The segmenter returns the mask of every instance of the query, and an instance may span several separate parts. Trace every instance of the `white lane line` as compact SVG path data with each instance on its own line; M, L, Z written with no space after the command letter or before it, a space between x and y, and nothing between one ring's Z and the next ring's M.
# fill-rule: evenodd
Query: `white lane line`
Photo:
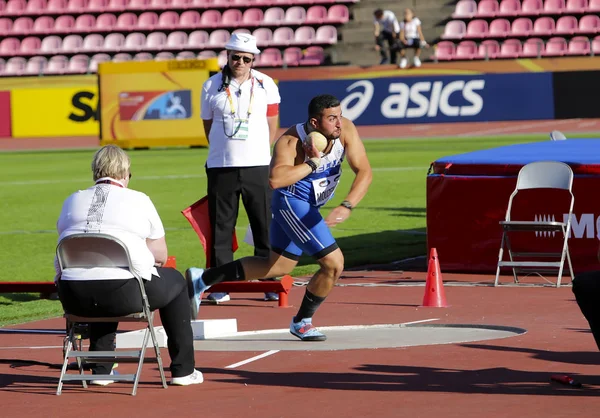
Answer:
M237 363L235 363L225 367L225 368L229 369L233 369L255 361L272 355L277 353L281 350L271 350L251 358L242 361Z
M12 347L0 347L0 350L13 350L17 349L21 350L25 349L29 349L33 350L38 349L52 349L63 348L63 346L14 346Z
M30 334L50 334L65 335L65 331L52 330L32 329L6 329L2 328L1 330L0 328L0 333L7 333Z
M414 324L430 322L439 320L439 318L431 318L433 319L428 319L415 321L403 323L402 322L401 326L411 325Z

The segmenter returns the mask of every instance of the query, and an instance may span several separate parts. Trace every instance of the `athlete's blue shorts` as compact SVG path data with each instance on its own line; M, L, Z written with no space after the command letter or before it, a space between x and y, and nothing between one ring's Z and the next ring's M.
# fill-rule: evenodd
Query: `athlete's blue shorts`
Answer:
M318 208L303 200L288 196L276 190L273 194L272 203L272 220L270 228L270 243L273 251L292 260L298 260L303 253L318 259L322 258L339 247L320 213Z

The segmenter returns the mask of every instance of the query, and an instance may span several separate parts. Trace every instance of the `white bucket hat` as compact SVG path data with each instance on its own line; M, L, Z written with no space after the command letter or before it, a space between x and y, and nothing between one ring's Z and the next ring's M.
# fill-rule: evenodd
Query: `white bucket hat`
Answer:
M254 54L260 54L260 50L256 47L256 37L250 34L242 33L233 33L225 46L225 50L244 52Z

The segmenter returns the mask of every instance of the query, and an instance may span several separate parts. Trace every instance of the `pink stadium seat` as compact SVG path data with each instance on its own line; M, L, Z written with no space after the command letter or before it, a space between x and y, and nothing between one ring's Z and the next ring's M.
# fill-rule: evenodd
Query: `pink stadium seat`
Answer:
M564 9L566 8L565 1L566 0L545 0L544 2L544 6L543 13L548 14L558 14L563 13Z
M8 37L10 38L5 38L0 41L0 55L7 56L17 55L20 47L20 41L16 38Z
M0 13L5 11L6 7L6 1L4 0L0 0ZM5 64L3 60L0 60L0 65L4 66L3 65ZM1 73L1 69L0 71Z
M105 11L107 9L109 4L109 0L89 0L87 11L90 12L100 13ZM86 61L86 68L87 70L87 65L88 63Z
M245 8L255 6L257 2L256 2L252 0L231 0L231 5L235 7Z
M12 57L6 62L4 70L4 75L21 75L25 71L27 60L22 57Z
M143 12L138 18L137 25L137 29L142 30L151 30L157 25L158 21L158 15L154 12Z
M324 25L317 28L316 33L315 43L332 45L337 43L338 39L338 34L337 30L335 26L328 25Z
M281 27L274 30L273 33L273 38L271 43L272 45L285 46L291 45L294 42L295 34L292 28L288 27Z
M588 38L584 36L575 36L569 41L568 48L566 55L590 55L590 43Z
M490 23L488 35L490 37L505 37L510 34L511 30L510 22L506 19L495 19Z
M497 0L481 0L478 4L478 8L475 17L489 18L496 16L499 9L499 5ZM458 48L457 51L458 54Z
M523 0L521 6L521 11L520 15L539 15L543 10L543 0Z
M179 16L176 12L172 11L167 11L162 13L159 17L157 24L157 28L173 30L178 27L179 23Z
M568 13L583 13L587 11L588 9L588 0L567 0L566 5L565 12Z
M292 6L285 11L284 22L285 24L294 25L298 25L303 23L306 19L306 9L300 6Z
M4 36L8 35L11 31L13 21L9 18L0 18L0 36Z
M464 37L467 38L476 39L483 38L487 37L489 29L487 21L480 19L474 19L469 22L466 33Z
M173 8L180 9L184 9L192 7L192 3L191 0L171 0L171 7Z
M291 47L285 49L283 53L283 64L287 66L298 66L300 61L302 58L303 54L301 49L297 47Z
M69 33L73 30L75 23L75 17L68 15L61 15L56 18L54 25L54 32L63 33Z
M68 66L66 72L72 74L83 74L88 71L89 63L89 58L85 55L73 55L69 60Z
M589 0L588 9L587 11L590 12L600 12L600 0ZM592 45L592 51L593 49L593 43Z
M561 37L553 37L548 40L546 44L545 50L543 56L561 56L565 55L568 49L567 43L565 39Z
M522 51L522 47L521 42L517 39L507 39L502 43L498 57L505 58L517 58Z
M190 10L184 12L181 14L178 27L183 28L192 28L199 27L201 18L199 12Z
M206 51L202 51L198 54L198 58L201 59L215 58L217 57L217 53L215 51L209 50L204 50Z
M450 41L442 41L437 44L435 50L435 58L440 61L452 60L454 56L456 48L454 43Z
M550 17L539 17L534 23L532 35L541 36L547 36L552 34L555 30L555 21Z
M273 32L268 28L259 28L255 30L254 29L253 36L255 36L257 40L257 45L259 48L263 48L269 46L271 43L273 39Z
M518 18L514 20L511 27L511 31L510 36L528 36L533 30L533 23L531 19L524 17Z
M128 53L119 53L115 55L114 55L112 59L113 62L127 62L132 60L132 56Z
M129 0L109 0L108 6L107 6L106 10L114 12L123 11L127 9L128 1ZM90 66L95 65L91 61ZM103 56L105 55L100 55Z
M496 16L516 16L520 14L521 4L519 0L502 0L499 5L499 9Z
M105 13L98 16L96 20L96 25L95 30L100 31L112 31L113 27L115 27L117 21L117 17L111 13Z
M20 55L34 55L39 53L41 46L41 40L37 37L30 37L32 36L24 38L21 42L20 47Z
M6 9L5 7L4 14L6 15L10 15L15 16L20 15L24 13L26 9L26 4L25 0L9 0L6 4Z
M176 57L177 60L186 60L195 59L197 58L196 53L195 53L191 51L181 51L183 52L179 52Z
M206 9L210 7L212 5L210 0L191 0L190 7L193 8L202 9Z
M579 25L577 32L580 33L585 33L592 34L600 32L600 18L596 15L586 15L580 18Z
M308 7L305 24L320 24L327 20L328 14L327 10L324 6L320 5L316 5L309 8Z
M208 46L215 48L223 48L230 38L230 32L221 28L210 33L209 37Z
M35 21L31 32L38 33L47 34L53 31L55 23L53 18L48 16L39 16Z
M261 25L263 21L264 15L263 11L260 9L254 8L250 8L243 11L242 24L245 26L254 26Z
M444 32L441 36L442 39L461 39L466 35L467 29L465 22L458 20L452 20L445 24Z
M243 28L236 28L232 33L248 34L252 34L252 33L249 29Z
M309 26L302 26L295 30L294 39L293 43L299 45L309 45L315 42L316 37L316 33L314 28Z
M570 35L574 34L578 29L578 24L577 19L573 16L561 16L556 22L556 27L554 32L555 34Z
M541 57L545 50L545 46L543 40L539 38L528 38L523 44L523 48L520 57L529 58Z
M40 75L44 73L44 70L47 64L47 58L40 56L34 56L27 61L25 69L23 73L29 75Z
M126 36L124 46L123 44L122 50L127 51L138 51L143 49L145 45L146 41L146 36L142 33L137 32L133 32Z
M211 0L211 2L210 2L213 7L226 8L228 8L230 5L230 0Z
M67 9L69 12L76 13L82 13L87 10L87 6L88 2L87 0L69 0Z
M135 61L150 61L154 59L154 58L152 54L148 52L141 52L134 55L132 60Z
M202 49L208 44L209 40L209 36L207 32L202 30L198 30L189 34L187 45L189 48L196 49Z
M146 10L150 9L150 1L152 0L129 0L127 7L128 10Z
M29 0L27 3L25 12L30 15L38 15L44 13L45 10L47 6L47 1L45 0Z
M176 31L168 34L167 38L167 42L166 49L183 49L186 44L187 44L188 40L188 35L184 32L180 31Z
M271 4L284 7L287 6L289 6L294 4L297 2L294 0L273 0L268 3ZM325 3L323 2L319 1L319 3Z
M47 54L55 54L61 52L62 42L61 38L57 36L51 35L43 38L41 43L40 52Z
M157 54L154 59L157 61L173 60L175 57L173 53L165 51L164 51Z
M62 47L62 52L67 53L72 53L79 52L83 46L83 38L79 35L74 34L66 36L63 40Z
M227 52L224 50L217 55L217 58L219 67L222 67L227 64Z
M121 50L125 42L125 36L120 33L110 33L105 37L104 41L104 45L103 49L106 51L116 51Z
M347 6L342 4L337 4L330 7L327 14L326 22L334 24L344 24L348 22L350 18L349 10Z
M452 15L452 18L471 18L476 14L477 10L477 3L473 0L459 0L455 7L455 10Z
M29 17L20 17L13 21L12 31L11 29L12 34L28 34L32 32L33 26L33 19Z
M280 50L276 48L268 48L263 51L260 55L259 63L257 65L265 67L277 67L282 66L283 62L282 54Z
M485 40L479 45L477 58L482 59L494 59L499 54L500 48L498 41L489 39Z
M96 23L96 19L93 15L87 14L83 14L76 17L75 24L73 30L77 32L89 32L95 29Z
M216 10L206 10L201 16L200 27L211 28L219 26L221 19L221 13Z
M263 25L278 25L282 24L285 18L285 13L283 9L278 7L271 7L266 10L264 14L263 21ZM318 23L317 21L313 23Z
M171 7L171 3L170 0L151 0L149 8L152 9L161 11L162 10L167 10Z
M164 49L167 43L167 34L160 32L153 32L147 35L145 46L145 49L153 50L160 49Z
M46 8L46 12L57 13L61 13L66 11L68 6L68 4L67 0L48 0L48 2Z
M469 60L474 59L477 55L477 51L478 49L476 44L474 41L466 40L467 41L462 41L456 46L456 50L455 54L454 59L459 60Z
M129 12L118 14L115 29L122 31L127 31L134 30L137 26L137 16L134 14Z
M60 55L55 55L50 58L46 67L44 71L45 74L63 74L67 70L68 66L68 57Z
M600 55L600 36L596 36L591 42L591 50L594 54L595 55Z
M221 23L220 26L223 27L230 27L228 28L238 27L242 25L242 11L237 9L228 9L223 12L221 19Z
M84 37L83 44L81 50L87 52L95 52L103 50L104 42L104 36L97 34L91 34Z
M99 53L91 57L89 67L89 71L94 73L97 72L98 66L99 63L106 62L110 61L111 58L109 54L103 53Z
M304 66L311 66L320 65L324 62L325 58L325 53L322 47L318 46L312 46L307 48L304 54L302 59L299 61L299 65Z

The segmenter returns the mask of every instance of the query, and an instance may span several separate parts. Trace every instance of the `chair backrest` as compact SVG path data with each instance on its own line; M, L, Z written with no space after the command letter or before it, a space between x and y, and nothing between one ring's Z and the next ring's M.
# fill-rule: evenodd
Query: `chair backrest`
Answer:
M123 242L117 238L106 234L96 233L82 233L68 236L62 239L57 245L56 254L61 270L69 268L92 268L96 267L111 268L123 268L128 270L135 274L131 266L130 256L128 251Z
M551 161L542 161L526 164L519 172L516 190L537 189L547 188L554 189L571 190L573 181L573 172L569 165L561 162Z

